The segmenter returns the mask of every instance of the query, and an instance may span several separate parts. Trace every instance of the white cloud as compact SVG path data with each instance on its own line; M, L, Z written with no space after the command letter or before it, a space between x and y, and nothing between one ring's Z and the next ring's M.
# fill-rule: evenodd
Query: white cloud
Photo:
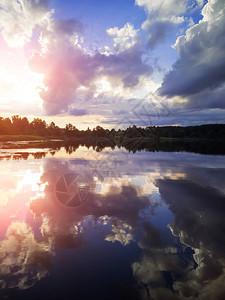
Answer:
M146 21L142 25L142 29L148 32L149 46L153 50L159 43L164 41L168 33L176 26L186 21L188 26L189 19L184 17L185 13L189 10L191 10L193 6L193 2L189 0L167 0L169 1L161 0L154 1L144 0L136 0L136 5L144 7L147 13L147 17ZM202 6L202 1L194 1L194 4L198 7Z
M41 242L37 242L34 237L31 227L24 223L16 222L11 224L8 228L5 239L1 241L0 246L0 270L1 274L0 287L1 290L7 288L13 288L26 289L31 287L38 281L42 278L46 276L49 270L50 264L50 258L52 254L50 247L47 243Z
M51 14L48 10L48 0L36 0L31 1L27 0L0 0L0 31L3 37L7 43L10 47L22 47L29 42L33 34L34 29L38 26L42 26L46 27L48 26Z
M115 222L117 223L112 225L112 233L107 235L105 238L105 240L113 243L117 241L121 243L124 246L128 245L134 240L132 232L132 227L129 225L119 220L118 220Z
M138 31L140 30L135 30L133 25L129 23L126 23L124 27L120 29L117 27L111 28L107 30L107 34L112 37L113 37L114 43L114 47L116 52L122 52L131 48L135 46L138 42Z
M161 17L170 17L170 16L183 14L186 10L186 5L187 7L188 0L166 0L168 1L162 0L153 1L145 0L136 0L135 4L136 3L139 6L144 6L148 13L150 14L153 12L157 12L157 14Z
M114 38L114 51L104 53L97 51L93 54L88 53L79 43L82 36L82 26L77 20L64 20L63 23L59 20L52 20L50 29L42 31L39 41L41 46L41 52L35 52L30 60L29 65L33 72L44 74L44 82L45 88L40 89L40 95L43 100L44 107L47 114L55 114L67 111L69 106L80 101L79 96L81 93L87 95L89 104L97 95L107 93L115 94L115 87L122 86L122 89L130 89L137 86L144 76L151 76L153 69L148 61L145 63L142 59L143 51L138 45L138 31L129 23L122 28L112 28L108 30L108 34ZM101 93L96 82L102 82L104 80ZM73 112L78 107L73 107ZM79 89L84 88L83 92Z

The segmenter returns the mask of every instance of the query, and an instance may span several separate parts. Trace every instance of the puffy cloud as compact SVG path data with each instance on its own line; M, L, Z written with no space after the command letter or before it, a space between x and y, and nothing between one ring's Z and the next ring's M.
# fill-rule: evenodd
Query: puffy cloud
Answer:
M141 289L142 299L181 299L177 293L174 293L173 284L177 279L182 278L186 271L194 267L194 261L192 257L188 252L186 246L180 246L178 251L177 246L172 240L166 240L162 231L156 228L149 222L144 224L143 228L144 230L144 237L138 244L142 251L143 255L139 261L133 263L132 266L133 273L142 288ZM183 265L185 260L185 266Z
M223 214L224 208L224 194L206 184L198 185L189 181L179 180L160 179L157 182L161 196L163 197L174 215L174 219L171 224L170 228L173 234L179 237L182 243L187 245L193 248L195 252L194 259L198 267L191 270L185 274L185 281L181 280L177 280L173 285L174 289L180 293L182 298L189 297L192 299L219 299L224 297L225 291L221 283L224 279L225 275L224 240L223 242L224 220Z
M175 26L179 25L185 21L184 15L188 9L192 8L190 1L186 0L172 0L166 1L160 0L156 1L140 0L136 0L136 5L144 7L148 15L146 21L142 24L142 28L148 32L148 43L150 48L153 49L161 42L165 40L166 36L171 29ZM201 5L201 3L194 1L195 5Z
M197 248L205 247L206 248L217 253L221 250L221 254L224 252L223 237L222 233L225 228L223 213L225 207L224 202L224 195L209 186L203 187L195 184L189 181L179 180L169 180L158 180L157 183L161 194L168 204L171 211L175 214L175 218L171 226L174 234L181 237L181 241L187 245ZM217 232L217 235L213 239L209 232ZM172 191L176 190L176 196ZM178 209L177 200L180 204ZM188 235L184 233L188 231Z
M82 25L77 21L67 20L52 20L51 27L49 30L42 31L40 42L42 48L41 52L35 52L30 60L29 65L32 70L39 73L44 74L44 82L45 88L40 89L40 95L43 100L44 108L48 114L55 114L67 111L70 104L76 101L76 96L82 86L88 94L89 101L93 99L95 93L98 88L95 84L96 79L106 78L114 85L122 82L124 88L129 88L137 85L141 76L146 75L151 75L153 71L152 67L142 61L142 56L143 52L137 45L137 32L132 25L127 24L121 29L114 28L108 30L109 35L114 36L114 53L103 53L99 52L92 54L87 52L80 44L80 36L82 29ZM127 39L131 40L127 45Z
M97 218L106 215L110 217L116 216L123 223L113 223L115 226L115 230L125 230L127 234L131 237L131 228L137 221L139 211L145 208L149 205L149 199L147 196L139 195L137 186L123 184L117 189L113 188L109 188L106 193L101 194L94 192L96 188L96 180L91 176L90 181L91 191L87 202L82 205L79 209L76 209L76 215L72 208L69 215L68 209L63 210L61 205L58 204L58 201L55 195L55 186L60 176L69 173L79 170L82 174L93 174L93 167L95 164L96 176L102 177L103 171L98 169L98 165L105 169L110 168L110 164L112 164L111 168L115 168L112 157L100 157L99 161L96 161L93 156L94 161L92 161L90 155L88 155L88 161L74 160L73 163L65 164L54 161L50 161L45 164L45 174L42 178L43 182L48 182L45 192L47 200L43 199L37 199L32 201L30 205L30 209L34 214L35 216L40 217L44 212L51 219L53 223L57 223L60 219L60 226L62 229L66 227L70 228L71 224L81 221L84 216L92 215ZM111 171L105 171L108 177ZM53 172L50 170L57 170L58 170ZM123 225L125 223L128 225Z
M184 96L189 96L200 92L207 89L215 89L223 83L225 79L225 54L224 50L225 36L225 10L224 1L218 0L209 0L202 10L203 19L198 24L193 26L187 30L185 35L179 37L174 46L178 52L179 58L173 66L171 71L166 75L159 91L161 95L166 95L170 97L177 95ZM208 101L205 102L202 98L201 102L207 106ZM217 89L218 93L220 94L220 89ZM223 103L222 99L218 102ZM212 93L210 90L207 92ZM214 97L216 96L214 91Z
M0 268L1 276L0 285L0 289L12 288L16 288L25 289L32 287L36 282L47 275L50 268L50 261L52 253L49 245L43 242L37 242L34 237L32 229L25 223L15 222L8 227L5 239L1 241L0 246L0 261L1 263Z
M180 1L178 0L172 0L166 1L160 0L156 1L142 0L136 0L136 2L135 3L140 6L144 6L146 9L148 13L155 12L157 12L158 15L163 16L171 16L171 14L177 15L181 14L185 12L187 3L189 1L185 0Z
M117 241L121 243L124 246L129 245L131 241L133 241L134 240L133 235L131 232L132 231L132 227L129 225L120 221L121 220L116 220L116 224L113 224L112 227L112 233L106 236L105 239L105 240L113 243Z
M40 50L34 51L32 56L29 61L29 66L32 71L39 74L43 74L43 80L39 86L39 94L42 100L42 108L39 107L40 112L44 107L44 113L51 115L68 112L73 115L79 116L89 114L104 114L110 115L111 110L110 105L118 106L123 101L128 98L127 91L131 94L133 88L140 88L143 78L149 78L153 73L153 64L146 53L139 36L139 30L134 28L133 24L127 23L121 28L116 27L107 29L107 34L113 40L114 44L112 48L106 46L91 52L85 48L84 39L85 35L82 23L77 20L71 19L55 19L53 15L53 11L48 11L48 0L42 0L32 1L24 0L19 1L2 1L0 13L0 29L3 36L9 45L19 46L23 46L31 40L35 28L38 26L40 34L39 38ZM108 81L110 85L109 90L99 90L98 81ZM85 88L85 93L79 90ZM32 107L36 108L31 102ZM38 96L38 104L40 100ZM27 106L29 111L31 108ZM87 105L90 109L87 110Z
M40 38L40 43L42 47L42 52L35 52L29 62L30 68L35 72L44 74L44 85L47 87L40 90L40 95L43 100L45 108L48 114L54 114L63 111L74 99L74 93L78 87L87 85L94 76L95 71L94 62L90 58L90 56L83 52L77 42L78 36L78 32L74 31L72 36L71 30L80 30L80 26L73 26L77 23L68 20L68 22L54 21L51 30L43 31Z
M138 30L135 30L133 25L129 23L127 23L124 27L120 29L117 27L111 28L107 30L108 35L114 38L114 47L116 52L122 52L133 47L137 44L138 40L138 36L137 34Z
M218 191L212 181L220 178L222 172L219 168L215 170L207 169L204 164L204 168L200 168L190 171L190 166L184 171L188 179L170 179L166 176L157 180L156 181L160 194L168 206L174 217L170 226L170 229L175 236L179 238L181 244L165 235L163 231L156 228L149 222L143 225L144 233L138 244L143 251L143 255L140 260L132 264L132 269L135 276L139 282L142 289L142 298L147 299L151 298L158 299L197 299L201 300L212 299L223 299L225 294L223 282L225 277L224 241L223 234L225 225L223 216L224 206L224 195L221 191L221 185ZM178 171L180 164L174 168ZM198 179L198 184L194 183ZM205 177L202 179L203 172Z
M25 0L15 0L9 1L5 0L1 0L0 5L0 30L3 37L9 46L14 47L21 47L30 41L33 34L34 29L38 26L42 26L47 27L50 19L51 13L48 9L48 0L31 0L33 1Z
M225 9L222 1L216 0L208 2L202 9L203 18L198 24L193 26L187 30L185 35L179 37L174 46L178 53L179 57L173 66L171 71L166 74L161 86L158 90L158 97L163 96L169 98L170 115L164 121L165 124L179 124L184 125L208 123L223 123L224 119L224 115L225 67L224 63L225 59L224 48L225 38L224 40L225 32Z

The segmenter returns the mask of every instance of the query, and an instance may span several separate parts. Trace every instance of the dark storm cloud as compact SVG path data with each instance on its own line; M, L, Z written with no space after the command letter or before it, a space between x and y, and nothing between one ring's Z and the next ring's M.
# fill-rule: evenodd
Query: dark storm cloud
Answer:
M200 109L204 108L213 109L225 109L225 103L224 99L225 89L225 84L223 84L218 87L214 89L212 88L208 88L204 89L200 92L189 96L187 101L185 105L182 106L187 108L185 109Z

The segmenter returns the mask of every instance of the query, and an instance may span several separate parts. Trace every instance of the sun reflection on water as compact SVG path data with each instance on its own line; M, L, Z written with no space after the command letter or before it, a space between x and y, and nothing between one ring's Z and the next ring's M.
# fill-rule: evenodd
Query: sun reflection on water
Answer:
M145 299L149 293L156 299L177 296L173 299L183 299L186 290L192 295L197 291L191 290L191 284L196 284L198 291L205 294L207 289L202 283L205 277L211 287L220 282L224 276L224 258L219 234L209 238L207 232L215 232L223 229L222 206L223 186L219 192L211 187L212 183L211 170L202 180L203 164L201 160L199 168L195 167L195 173L199 173L199 181L193 182L193 167L187 165L184 153L178 167L169 154L152 154L149 159L146 154L132 155L132 163L127 164L120 156L125 154L117 153L119 163L116 170L91 170L92 165L102 165L102 160L107 160L108 150L98 155L84 148L70 156L62 151L59 157L47 155L38 160L33 156L26 160L1 160L0 189L0 272L1 276L0 289L28 289L52 272L52 261L58 261L57 254L59 250L74 253L73 264L76 265L76 249L84 249L93 243L107 245L107 249L132 252L135 247L140 251L138 256L134 255L130 264L130 276L140 283L140 299ZM71 208L60 206L56 196L56 185L60 178L66 174L80 174L88 174L90 189L87 201L77 208ZM221 181L221 161L216 174L215 163L211 163L218 183ZM215 271L215 278L210 277L210 270ZM208 169L210 165L209 158L205 157L207 164ZM112 255L106 249L105 256ZM210 199L214 199L213 207Z

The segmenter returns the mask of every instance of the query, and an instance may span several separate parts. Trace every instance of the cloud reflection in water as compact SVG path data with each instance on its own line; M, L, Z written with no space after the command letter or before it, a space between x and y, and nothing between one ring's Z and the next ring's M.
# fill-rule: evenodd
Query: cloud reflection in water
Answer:
M91 169L88 159L91 150L79 151L72 157L64 153L59 158L47 156L41 160L28 159L27 161L17 161L20 174L17 182L26 182L26 189L19 190L10 186L14 193L9 197L8 204L4 207L5 215L1 233L2 239L0 246L1 271L1 289L13 288L26 289L52 272L52 259L57 260L58 250L79 249L85 250L89 243L90 231L99 244L107 245L105 257L114 249L118 251L131 251L133 255L130 261L130 279L133 275L137 284L132 283L131 290L135 289L140 299L223 299L224 293L224 247L225 243L223 233L225 228L224 217L224 186L220 184L225 165L225 158L220 158L181 153L177 154L159 153L145 153L129 154L130 164L124 159L124 153L115 152L117 163L116 172L104 172L103 178ZM60 205L55 194L55 186L61 175L79 171L89 175L91 190L87 201L79 207L69 209ZM10 160L1 162L10 170L3 175L9 178L13 175L16 182L15 170ZM102 160L107 160L110 151L103 151L98 157L100 166ZM11 218L13 205L15 205L17 213ZM24 198L19 206L14 202ZM27 175L36 173L29 181ZM37 176L37 171L40 167L42 175ZM73 252L75 265L77 252ZM136 254L136 247L140 252ZM105 274L97 274L101 277Z

